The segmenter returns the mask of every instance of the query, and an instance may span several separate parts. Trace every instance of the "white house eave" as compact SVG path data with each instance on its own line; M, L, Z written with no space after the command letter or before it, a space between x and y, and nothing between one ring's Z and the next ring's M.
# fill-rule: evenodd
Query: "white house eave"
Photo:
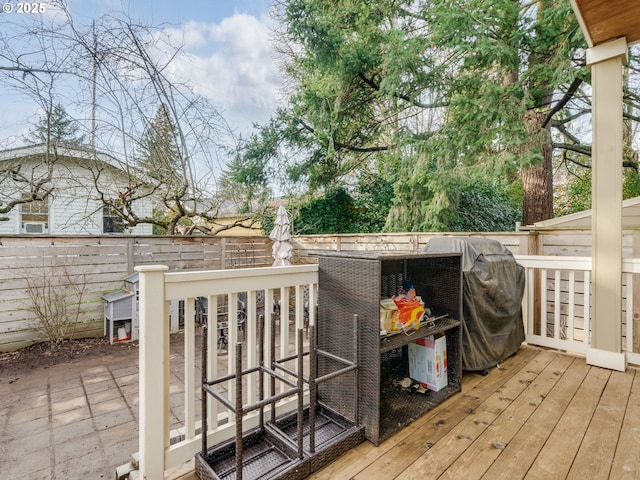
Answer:
M57 150L58 155L72 158L97 160L121 170L125 170L129 166L109 154L87 148L79 148L64 146L59 146ZM0 162L14 160L30 156L43 155L47 152L44 144L33 145L20 147L0 151Z
M569 230L590 229L591 227L592 209L586 210L539 222L530 225L519 227L523 231L541 231L563 229ZM635 229L640 228L640 196L622 201L623 219L623 225L625 229Z
M146 174L136 167L121 161L109 154L89 148L62 146L57 147L57 154L64 157L85 161L89 160L96 161L109 166L117 170L124 172L145 183L151 183ZM0 163L25 158L41 155L45 155L46 149L44 144L40 144L14 148L0 151Z

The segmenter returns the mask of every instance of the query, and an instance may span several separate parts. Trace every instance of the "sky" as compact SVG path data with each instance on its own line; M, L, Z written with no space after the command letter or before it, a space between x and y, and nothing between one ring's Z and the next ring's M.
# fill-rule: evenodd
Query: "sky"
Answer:
M105 14L124 11L130 18L149 24L159 26L178 43L183 44L183 53L172 61L170 67L177 80L189 83L195 92L212 100L235 131L244 135L252 131L253 123L265 123L281 101L281 81L271 46L270 18L268 12L271 0L67 0L66 4L75 22L85 25ZM15 91L0 98L0 146L16 146L17 139L37 123L38 114L27 100ZM2 0L14 7L10 13L0 13L0 35L3 27L3 20L16 20L10 15L19 15L16 0ZM46 15L55 15L54 9L50 8ZM45 9L50 5L41 1Z

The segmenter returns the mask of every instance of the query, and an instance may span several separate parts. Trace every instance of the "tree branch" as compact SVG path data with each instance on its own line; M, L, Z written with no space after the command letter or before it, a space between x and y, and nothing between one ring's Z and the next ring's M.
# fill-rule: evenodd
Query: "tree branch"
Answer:
M577 144L561 143L553 143L553 148L557 148L574 152L589 156L591 156L592 150L590 146L581 145Z
M362 153L371 153L375 152L386 151L396 146L392 144L390 145L370 147L359 147L339 142L334 142L335 146L343 149L348 151ZM315 129L310 125L304 121L300 119L296 121L307 131L315 135Z
M4 66L0 65L0 71L7 71L22 72L25 77L28 74L38 73L55 74L70 74L71 72L61 70L57 70L37 68L26 67L14 66Z
M564 125L565 124L556 124L555 122L551 125L555 128L563 135L567 138L573 143L576 144L580 144L582 143L579 138L578 138L568 131Z
M566 144L559 144L553 143L554 148L563 148L565 151L562 158L566 161L569 161L584 168L591 168L591 165L579 162L577 160L570 158L566 155L567 151L571 151L585 155L591 156L591 147L585 146ZM640 169L639 165L635 162L626 160L623 160L622 165L625 168L633 168L637 173Z
M448 105L446 102L440 103L427 104L411 98L409 96L402 94L396 93L392 95L397 98L401 99L417 107L424 108L433 108L444 107ZM358 76L365 84L377 91L380 91L380 86L373 81L372 79L368 79L364 74L360 73Z
M571 84L560 101L556 103L556 104L549 112L543 123L542 128L546 128L546 127L556 113L562 109L571 99L583 81L583 79L579 77L576 77Z

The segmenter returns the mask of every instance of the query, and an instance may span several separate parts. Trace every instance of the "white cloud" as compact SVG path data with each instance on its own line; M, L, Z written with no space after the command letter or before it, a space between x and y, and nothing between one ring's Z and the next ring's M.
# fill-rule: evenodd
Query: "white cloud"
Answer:
M172 75L177 82L188 84L197 93L214 101L223 116L236 132L245 135L252 129L252 123L265 123L280 102L282 83L271 47L270 30L266 21L247 14L235 14L216 23L190 20L179 27L173 26L163 30L162 34L154 34L155 48L154 56L161 64L171 61L162 72ZM8 92L5 87L0 103L5 111L12 113L4 118L0 118L0 140L15 142L38 120L37 109L38 105L21 92ZM63 102L68 107L78 100L74 95L80 95L74 90L66 91L63 86ZM167 44L182 46L181 53L172 59L173 48L164 48ZM60 10L51 9L49 17L53 19L62 14ZM87 113L69 112L78 114L79 118L89 118Z
M204 45L207 43L206 32L208 25L204 23L193 21L188 21L181 29L175 28L167 28L163 30L164 35L168 38L169 42L174 45L181 45L187 50Z
M57 23L61 23L67 20L67 16L66 12L57 4L52 2L40 2L36 4L39 6L41 5L43 6L39 8L44 8L44 16L50 20Z
M175 58L169 68L178 81L186 82L193 87L195 92L213 100L220 105L227 120L237 124L245 124L240 129L253 123L266 121L277 105L280 93L281 82L272 49L268 25L255 17L244 14L236 14L215 24L191 21L185 24L181 32L174 29L168 29L163 32L175 40L181 39L185 54Z

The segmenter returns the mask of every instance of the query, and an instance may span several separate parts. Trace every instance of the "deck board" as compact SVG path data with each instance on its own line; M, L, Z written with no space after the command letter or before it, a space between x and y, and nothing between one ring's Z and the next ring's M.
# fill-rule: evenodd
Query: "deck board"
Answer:
M591 421L567 478L572 480L588 478L597 479L607 479L612 465L632 384L633 377L619 372L612 372Z
M517 432L528 419L557 382L559 377L569 366L571 359L564 356L552 356L551 362L540 365L540 370L533 368L533 361L525 373L524 378L520 379L521 387L496 392L498 402L488 405L489 411L496 415L481 418L488 424L483 432L443 474L441 478L446 479L455 479L464 478L469 480L481 478L491 465L506 448ZM536 358L541 359L545 357L541 355Z
M357 475L352 476L356 480L365 480L373 478L377 475L381 478L394 478L407 469L424 454L432 449L460 423L464 420L484 402L487 397L495 393L498 388L515 375L520 372L520 368L503 367L494 370L487 376L476 374L466 374L463 380L462 392L454 396L455 402L445 402L410 425L413 429L409 432L405 428L392 437L405 437L402 441L364 469ZM513 363L519 366L527 364L533 358L526 354Z
M623 480L640 478L640 376L636 372L630 394L622 429L620 435L611 473L612 478L618 478Z
M463 374L462 390L376 447L365 441L308 478L314 480L354 480L389 479L406 480L443 479L522 480L586 478L609 479L640 479L640 376L634 367L622 373L587 365L584 359L559 352L524 345L518 353L484 376L472 373ZM192 472L174 478L193 480L197 478Z
M603 390L610 375L610 371L591 367L581 386L576 393L554 429L551 433L545 445L536 458L525 479L530 480L545 478L554 479L564 479L567 475L582 441Z
M559 380L555 387L544 399L540 405L521 429L483 476L483 480L518 480L525 477L535 458L542 448L583 381L589 369L584 360L575 358L563 376Z

